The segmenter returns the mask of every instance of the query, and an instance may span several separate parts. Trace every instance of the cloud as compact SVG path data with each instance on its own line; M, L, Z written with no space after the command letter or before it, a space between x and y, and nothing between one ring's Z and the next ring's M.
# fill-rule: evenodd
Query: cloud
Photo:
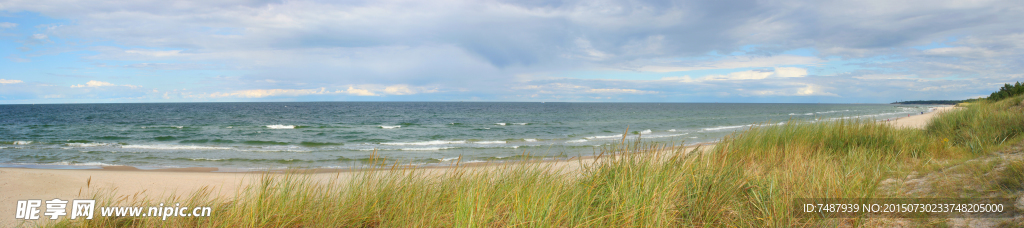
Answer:
M672 65L652 65L640 67L640 71L665 73L672 72L702 70L723 69L750 68L775 67L789 65L806 65L824 63L822 59L815 57L788 55L780 55L778 56L761 57L757 56L739 56L726 58L721 60L711 61L681 62L669 63Z
M275 96L299 96L323 94L331 94L332 92L326 90L326 89L322 87L318 89L271 89L243 90L224 93L217 92L207 95L198 95L192 97L202 97L217 98L229 97L246 98L259 98Z
M785 77L789 78L796 77L803 77L807 75L808 71L807 70L803 68L791 67L776 67L774 75L780 77Z
M181 50L160 51L148 50L139 50L135 49L137 50L125 50L124 52L128 54L131 54L147 56L152 57L162 57L177 56L180 54Z
M116 86L117 85L107 82L92 80L91 80L84 85L81 84L73 85L72 84L71 88L75 88L92 87L114 86Z
M350 86L346 91L343 91L346 93L351 95L362 96L378 96L378 95L368 90L364 89L357 89Z
M395 95L407 95L416 94L416 92L412 90L406 85L397 85L395 86L389 86L385 88L384 92L388 94Z
M529 1L525 0L424 2L408 0L364 1L202 1L185 4L169 1L116 2L102 1L37 0L8 2L0 5L0 11L35 13L59 21L19 35L25 54L6 58L30 67L76 58L102 68L102 74L119 75L118 80L168 91L184 85L195 94L229 94L220 98L265 98L309 95L310 85L322 86L336 95L371 96L416 95L408 99L458 99L467 95L495 100L522 95L561 96L565 99L592 91L620 95L641 95L634 99L729 99L755 91L782 96L810 97L837 94L869 101L900 97L925 96L917 88L946 88L942 96L973 96L990 84L1024 79L1024 33L1018 23L1024 20L1024 1L997 1L917 0L896 2L875 0L853 2L833 1L635 1L631 0L587 1ZM580 71L596 71L596 75L626 72L613 81L585 80L593 76ZM542 75L552 80L519 80L515 75ZM34 81L59 81L55 76L30 75ZM209 75L227 75L235 81L209 79ZM2 21L0 27L13 28L19 24ZM112 86L83 84L72 88ZM59 54L63 58L35 58ZM67 42L58 40L76 40L101 42ZM907 75L902 79L883 75ZM948 86L963 83L972 86Z
M612 88L608 89L590 89L586 91L589 93L619 93L638 94L655 94L659 92L655 91L645 91L633 89L625 89Z
M762 80L770 77L787 78L798 78L807 76L807 70L803 68L793 67L777 67L773 69L765 69L741 71L731 73L724 75L710 75L695 79L694 79L689 76L677 76L663 77L659 80L669 81L692 82L715 81L753 80Z
M21 83L24 81L18 80L16 80L0 79L0 84L14 84Z

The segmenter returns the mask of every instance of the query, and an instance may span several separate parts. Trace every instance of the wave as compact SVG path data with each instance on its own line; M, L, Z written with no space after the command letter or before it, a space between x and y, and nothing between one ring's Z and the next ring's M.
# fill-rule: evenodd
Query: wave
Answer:
M467 142L465 141L452 141L434 140L436 141L414 142L392 142L380 143L382 145L407 146L405 145L434 145L455 144L463 144Z
M268 141L262 141L256 140L252 140L250 141L246 141L242 142L243 144L254 145L287 145L290 144L286 142Z
M219 159L203 158L189 158L189 160L196 161L220 161L225 159Z
M448 157L450 158L446 158L436 159L442 162L446 162L458 160L460 158L458 157Z
M476 142L473 143L477 144L503 144L508 143L505 141L480 141Z
M407 151L434 151L438 150L451 149L455 147L425 147L421 148L402 148L398 150Z
M814 113L821 114L834 113L838 112L842 112L851 111L849 110L832 110L832 111L816 112Z
M496 125L504 126L507 124L505 123L496 123Z
M576 140L569 140L565 142L567 143L580 143L587 142L587 140L585 139L580 139Z
M99 162L90 162L64 161L60 161L62 162L57 162L46 164L43 165L53 165L72 166L118 166L118 165Z
M647 129L640 132L642 134L648 134L652 133L652 130L651 129Z
M525 142L535 142L538 140L536 139L524 139Z
M704 128L701 130L706 131L713 131L720 130L731 129L747 127L754 126L754 124L750 124L746 125L742 125L728 126L724 126L708 128Z
M90 142L86 143L66 143L65 146L74 147L92 147L109 146L113 146L115 145L120 146L120 144L112 143L103 143Z
M653 138L657 138L674 137L687 135L690 133L686 133L682 134L678 134L660 135L647 135L643 137L649 139Z
M381 127L379 128L386 129L392 129L399 128L402 126L400 125L396 125L390 126L386 125L382 125L378 127Z
M670 132L675 132L678 130L674 129L670 129L666 131Z
M320 142L314 142L304 141L300 143L301 146L312 147L335 146L345 145L342 143Z
M597 136L583 137L586 139L591 139L589 140L598 139L609 139L620 138L624 136L622 134L618 134L618 135L599 136Z
M206 146L184 145L178 145L158 144L153 145L125 145L121 146L122 148L133 149L140 149L163 150L227 150L233 148L227 147L216 147Z
M814 115L814 113L805 113L801 114L793 113L789 113L790 116L797 115Z
M11 144L16 145L27 145L32 143L34 141L15 141Z
M294 125L267 125L266 127L270 129L295 129L296 126Z
M515 125L528 125L528 123L512 123Z

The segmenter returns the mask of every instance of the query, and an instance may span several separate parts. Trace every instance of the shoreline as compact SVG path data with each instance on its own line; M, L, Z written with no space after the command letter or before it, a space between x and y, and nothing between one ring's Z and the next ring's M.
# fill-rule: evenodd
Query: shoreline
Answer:
M29 169L52 170L97 170L120 171L159 172L232 173L244 173L281 172L291 170L333 170L325 172L350 171L374 170L376 168L360 168L368 165L339 168L277 168L223 167L155 167L120 165L105 166L101 165L61 165L39 164L0 164L0 169ZM897 127L909 127L923 129L934 114L956 108L952 105L935 107L932 111L908 116L876 121L889 123ZM429 169L436 168L444 168L456 166L497 165L522 162L524 160L495 161L475 161L458 164L451 162L431 163L415 165L415 168ZM536 161L528 159L528 162L567 162L576 159L585 159L595 157L594 155L583 156L557 157L542 158ZM682 146L689 147L712 145L716 144L718 140L707 142L703 142Z
M392 168L354 168L287 170L272 170L237 172L221 172L220 168L206 167L151 169L144 169L128 166L105 166L98 169L41 169L8 167L0 168L0 176L6 177L0 184L0 191L5 193L0 198L0 214L14 214L17 200L37 199L46 200L57 198L62 200L75 199L89 199L92 192L115 190L118 196L138 194L154 199L163 199L174 194L187 194L202 189L208 189L213 196L230 197L249 184L259 180L262 174L284 174L293 171L308 174L311 179L319 181L331 180L342 181L350 180L365 171L388 170ZM534 164L549 165L558 170L567 171L579 170L583 165L594 162L597 156L580 156L561 159L509 162L477 162L446 166L426 167L407 167L431 175L445 174L454 169L467 170L482 170L502 167L515 164ZM931 112L900 118L887 122L897 127L907 127L921 129L938 113L950 110L956 107L938 107ZM26 220L16 220L11 216L0 216L0 224L16 225ZM683 151L691 151L698 146L713 145L713 142L695 145L685 146Z

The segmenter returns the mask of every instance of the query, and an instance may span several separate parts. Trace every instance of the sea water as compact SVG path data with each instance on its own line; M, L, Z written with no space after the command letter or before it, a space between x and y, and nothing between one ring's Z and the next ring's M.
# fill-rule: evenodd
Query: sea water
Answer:
M298 102L294 103L191 103L0 105L0 167L92 168L105 165L123 165L147 168L180 167L215 167L250 169L341 167L362 167L374 156L405 164L442 165L458 162L504 161L520 159L525 155L551 159L592 155L603 146L638 137L646 141L688 145L718 140L728 134L759 124L784 124L788 122L853 118L882 120L930 111L933 106L917 105L847 104L728 104L706 103L589 103L373 102Z

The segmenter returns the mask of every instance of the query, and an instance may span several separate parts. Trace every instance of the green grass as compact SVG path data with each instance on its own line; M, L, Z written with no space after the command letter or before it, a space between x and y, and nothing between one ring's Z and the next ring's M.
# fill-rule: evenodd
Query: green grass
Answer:
M206 190L175 198L157 200L115 196L112 192L96 193L101 205L154 205L160 202L183 202L191 206L214 206L213 216L206 218L114 218L98 217L92 220L62 221L50 226L115 227L512 227L659 227L694 226L786 227L795 226L863 226L867 219L798 219L789 214L793 198L849 198L884 197L887 193L878 190L882 181L938 164L949 164L982 156L1006 142L1019 142L1024 120L1021 111L1021 96L994 103L983 101L963 109L942 114L933 120L927 130L901 129L870 121L848 120L825 122L793 122L789 124L753 127L722 139L720 143L702 152L683 154L675 147L635 141L604 147L598 160L575 172L554 169L551 163L535 162L513 163L475 171L458 168L439 174L419 169L395 169L359 172L352 180L318 181L305 174L265 175L230 198L215 198ZM993 182L1005 188L1020 188L1022 162L1007 166L1000 179Z

